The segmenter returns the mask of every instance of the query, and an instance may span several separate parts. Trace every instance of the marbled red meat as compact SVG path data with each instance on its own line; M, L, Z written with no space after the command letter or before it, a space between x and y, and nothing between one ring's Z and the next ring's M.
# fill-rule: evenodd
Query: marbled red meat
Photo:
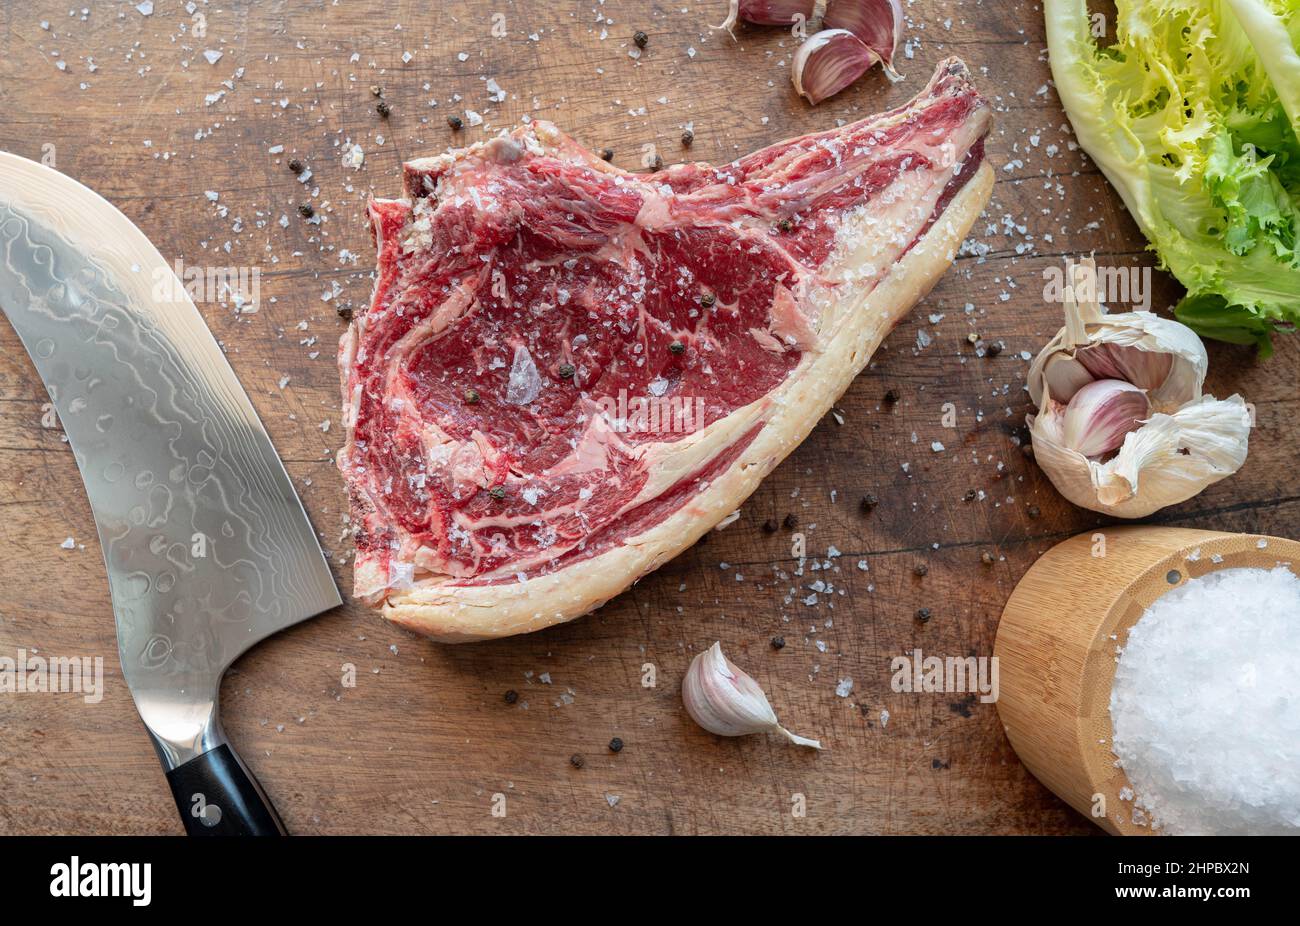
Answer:
M406 198L371 202L379 265L372 307L354 321L340 348L347 443L338 458L351 492L357 546L356 593L375 603L423 582L468 587L520 582L559 571L647 533L728 471L765 426L765 411L822 352L829 334L822 312L847 293L863 298L918 241L981 165L988 110L959 62L947 62L919 97L904 107L834 130L778 143L724 167L690 163L652 174L630 174L608 165L546 123L536 123L466 150L405 165ZM874 234L870 252L882 265L830 261Z

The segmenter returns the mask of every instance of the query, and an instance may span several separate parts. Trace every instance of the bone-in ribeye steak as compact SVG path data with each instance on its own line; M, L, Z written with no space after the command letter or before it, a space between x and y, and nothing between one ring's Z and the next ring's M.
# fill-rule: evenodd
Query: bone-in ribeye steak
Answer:
M685 548L736 508L830 408L893 325L944 271L990 194L992 170L982 161L989 111L959 59L943 62L924 91L906 106L834 130L781 142L723 167L691 163L646 175L615 168L541 121L471 148L405 164L405 198L371 202L379 271L371 308L354 319L340 346L346 442L337 459L350 489L356 545L355 594L397 622L445 641L471 640L533 630L584 614Z

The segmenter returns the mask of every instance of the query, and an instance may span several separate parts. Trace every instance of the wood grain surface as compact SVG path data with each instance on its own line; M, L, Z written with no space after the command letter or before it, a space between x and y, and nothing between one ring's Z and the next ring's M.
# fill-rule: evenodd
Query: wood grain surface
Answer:
M435 646L351 604L270 639L237 663L222 689L225 725L295 833L1090 833L1092 825L1046 791L1017 761L990 706L963 695L893 693L890 658L917 648L936 655L991 654L997 618L1016 580L1054 542L1108 521L1063 502L1023 450L1027 360L1060 327L1060 307L1043 302L1043 269L1092 252L1102 265L1151 266L1154 261L1105 180L1075 146L1050 81L1040 7L1006 0L906 3L904 81L892 86L878 71L814 110L793 94L788 73L795 41L785 30L740 27L735 40L708 27L725 17L725 0L657 2L196 2L155 1L146 17L131 3L35 3L0 4L0 148L54 165L108 197L169 257L190 266L258 268L261 294L254 314L215 300L199 305L284 458L345 589L351 582L342 485L332 460L340 439L336 367L337 309L366 304L373 253L364 218L366 196L398 193L400 161L543 117L632 169L652 150L666 160L728 160L765 144L897 104L921 88L938 59L962 55L997 111L987 152L998 173L993 199L954 269L886 342L831 415L742 508L741 517L589 617L540 634L460 647ZM110 602L91 515L69 447L41 419L47 396L11 328L0 323L0 654L103 655L106 695L95 705L74 694L0 694L0 833L181 833L168 790L119 672ZM1295 537L1300 516L1300 441L1292 417L1300 348L1286 336L1266 364L1245 348L1211 345L1210 392L1241 393L1258 408L1249 461L1239 474L1149 522ZM683 713L677 686L691 657L714 641L763 684L785 725L830 747L820 754L761 736L726 741L697 729ZM793 513L812 557L798 573L789 529L762 530ZM1179 289L1157 272L1152 306L1163 311ZM469 109L484 120L453 135L445 117ZM968 333L1005 345L996 357L976 355ZM392 115L377 114L371 85L382 86ZM650 38L639 60L629 55L635 30ZM356 170L341 155L355 143L366 155ZM304 184L286 166L299 157L312 173ZM956 407L955 428L943 427L943 404ZM880 503L865 515L858 502L869 491ZM689 152L679 141L688 122L696 135ZM493 816L494 795L505 795L505 816ZM296 211L310 201L319 223Z

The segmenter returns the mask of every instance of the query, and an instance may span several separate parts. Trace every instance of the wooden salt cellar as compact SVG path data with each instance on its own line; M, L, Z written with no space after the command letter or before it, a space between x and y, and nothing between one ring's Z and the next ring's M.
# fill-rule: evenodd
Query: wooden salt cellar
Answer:
M1189 580L1219 569L1286 567L1300 574L1300 542L1275 537L1156 526L1111 527L1075 536L1046 552L1027 572L1008 600L996 635L995 654L1000 663L998 713L1016 753L1033 774L1062 799L1110 833L1120 835L1152 834L1151 827L1132 823L1133 803L1118 796L1130 784L1111 751L1112 730L1108 706L1119 652L1132 626L1159 596Z

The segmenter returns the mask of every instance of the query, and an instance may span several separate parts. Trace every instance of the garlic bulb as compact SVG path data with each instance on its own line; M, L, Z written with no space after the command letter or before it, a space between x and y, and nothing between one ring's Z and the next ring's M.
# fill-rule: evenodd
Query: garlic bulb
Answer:
M738 736L762 732L778 732L794 744L821 749L819 741L795 735L781 726L762 689L753 679L728 660L722 652L718 641L694 658L683 680L682 695L687 712L696 723L709 732L723 736Z
M1246 459L1251 422L1249 410L1239 395L1221 401L1201 393L1209 361L1199 337L1183 324L1144 311L1108 314L1096 299L1096 268L1091 258L1066 265L1065 325L1035 358L1028 373L1028 389L1039 414L1027 417L1036 460L1060 493L1076 505L1118 517L1137 518L1192 497L1209 485L1237 471Z

